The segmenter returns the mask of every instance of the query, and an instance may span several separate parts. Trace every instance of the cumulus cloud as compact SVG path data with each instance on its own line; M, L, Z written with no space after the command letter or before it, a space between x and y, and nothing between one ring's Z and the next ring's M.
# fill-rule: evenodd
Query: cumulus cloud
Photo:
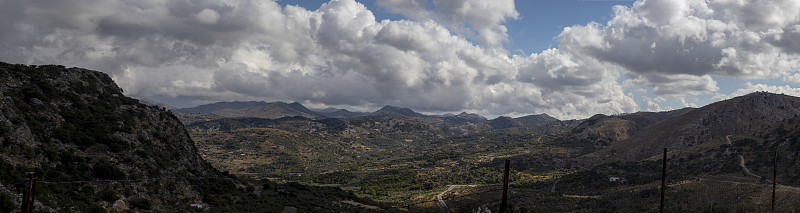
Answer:
M793 96L800 97L800 88L795 88L788 85L778 86L774 85L760 84L754 84L750 82L746 82L744 88L738 89L730 94L717 94L712 98L716 101L728 99L740 96L749 94L755 92L768 92L780 94L784 94Z
M644 103L644 107L646 111L654 112L661 111L666 111L673 110L672 108L668 106L667 107L663 107L658 103L660 102L664 102L667 100L663 97L661 96L655 97L657 98L652 98L645 96L641 98Z
M474 39L482 44L489 45L495 45L508 40L507 28L503 24L506 20L519 18L519 14L516 10L515 5L513 0L499 0L495 1L473 0L387 0L377 0L376 4L389 12L403 15L417 21L433 20L445 26L453 32L464 37Z
M626 84L631 85L637 85L646 86L652 88L654 93L658 95L680 96L689 95L698 95L704 92L716 91L719 90L716 83L710 75L705 75L699 76L684 74L671 74L655 73L637 74L633 73L634 78L627 80Z
M234 100L298 101L319 107L334 106L358 109L373 109L387 104L403 106L431 112L470 111L492 116L546 113L562 119L582 118L598 113L610 114L640 110L632 94L624 93L627 88L645 88L688 106L697 106L685 100L685 96L713 93L719 89L713 75L740 78L782 78L787 81L800 81L797 69L800 33L799 4L794 1L751 2L747 1L695 1L641 0L630 7L616 6L613 19L606 23L592 23L565 28L557 38L560 47L528 55L512 55L500 45L508 39L505 21L520 18L513 1L451 0L379 0L376 5L389 12L404 15L408 20L377 20L372 12L355 0L333 0L312 11L296 6L281 6L273 1L243 0L204 0L134 1L128 0L51 2L13 0L4 2L0 15L0 60L16 63L43 64L61 64L84 67L109 73L128 95L183 98L190 97L204 102ZM658 110L665 98L643 98L646 108Z
M330 1L314 12L295 6L281 6L271 1L105 1L83 0L64 5L25 1L13 1L4 8L5 14L0 24L10 30L1 34L0 57L11 62L39 64L63 64L100 70L109 73L128 94L140 96L195 97L200 100L222 100L255 99L299 101L317 106L348 106L361 109L378 107L387 104L406 106L425 111L473 111L489 115L546 113L563 118L580 118L596 113L615 113L635 110L636 105L617 82L618 75L612 66L591 58L580 58L556 49L528 56L511 56L496 44L507 39L503 21L519 17L512 1L379 1L379 5L412 18L408 20L379 20L363 5L352 0ZM90 4L94 7L71 6Z
M632 7L614 6L614 18L604 25L593 23L565 28L558 38L560 48L569 52L583 54L624 67L643 83L651 84L659 94L692 94L715 91L716 87L709 75L713 75L752 79L771 78L782 76L788 71L797 69L798 63L797 49L800 20L800 3L792 0L764 1L641 0L634 3Z

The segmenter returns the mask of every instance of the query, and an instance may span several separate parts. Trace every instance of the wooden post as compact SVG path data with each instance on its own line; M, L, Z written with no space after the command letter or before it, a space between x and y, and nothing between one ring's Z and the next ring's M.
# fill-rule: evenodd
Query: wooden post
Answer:
M772 207L772 212L775 212L775 204L776 186L777 185L776 178L777 162L778 158L778 154L777 149L774 154L773 176L773 182L772 199L772 203L771 201Z
M666 183L665 185L666 173L666 166L667 152L667 148L664 148L663 151L663 157L662 164L663 162L662 169L662 173L661 192L660 211L662 213L664 212L664 201L665 191Z
M21 212L24 213L29 213L33 212L33 207L35 190L36 178L36 173L34 172L28 172L24 175L28 180L25 185L25 188L23 194L23 198Z
M504 213L507 207L508 184L509 182L509 174L510 160L506 158L505 163L504 175L503 192L502 201L501 206L500 213Z

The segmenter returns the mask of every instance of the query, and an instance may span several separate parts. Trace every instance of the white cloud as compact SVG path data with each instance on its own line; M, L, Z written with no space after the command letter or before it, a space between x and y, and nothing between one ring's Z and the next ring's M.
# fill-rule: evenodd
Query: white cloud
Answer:
M417 21L433 20L440 23L451 31L461 36L475 40L486 46L494 46L508 40L507 28L502 24L509 19L519 19L519 14L516 10L515 5L513 0L496 0L492 1L476 0L413 0L409 1L403 0L377 0L377 5L389 12L403 15Z
M778 86L774 85L760 84L754 84L750 82L747 82L744 88L738 89L730 94L716 94L713 98L714 101L717 101L729 99L740 96L746 95L755 92L767 92L779 94L784 94L792 96L800 97L800 88L795 88L788 85Z
M641 85L651 87L656 95L667 95L671 96L694 95L711 92L719 90L716 83L710 75L697 76L685 74L671 74L652 73L640 74L630 73L636 77L626 81L626 84L635 85Z
M667 100L666 99L660 96L659 96L655 98L651 98L643 95L642 99L644 103L644 111L656 112L661 111L666 111L673 110L672 108L668 106L662 108L659 103L660 102L664 102Z
M709 75L713 75L752 79L775 78L798 67L797 43L800 4L793 0L775 1L713 1L691 0L642 0L634 3L632 7L616 6L614 18L604 25L593 23L568 27L558 36L559 48L575 54L584 54L594 58L620 65L630 71L632 75L653 86L658 94L695 94L715 91L716 87Z
M528 56L509 56L506 50L493 46L507 38L504 20L519 17L512 1L413 1L407 2L381 1L382 5L415 18L411 20L378 20L365 6L352 0L330 1L314 12L295 6L282 7L271 1L191 1L173 0L168 2L146 1L105 1L95 4L102 9L77 7L54 8L27 2L14 2L8 5L16 10L33 10L35 15L14 13L0 20L0 24L14 30L0 35L2 58L19 63L54 63L91 68L109 73L128 94L139 96L192 97L197 100L278 100L298 101L317 106L348 106L361 109L378 107L387 104L405 106L425 111L473 111L491 115L545 113L562 118L581 118L597 113L617 113L636 110L636 105L632 98L624 94L618 82L619 75L615 67L588 57L583 58L555 49ZM71 4L92 4L91 0ZM478 46L469 39L481 40Z
M677 99L683 106L684 107L689 107L696 108L697 106L697 104L686 101L685 97L678 97Z
M786 73L782 78L783 81L793 83L800 83L800 73Z
M625 89L633 89L644 95L650 91L659 97L641 99L648 109L660 110L667 97L689 107L698 105L686 100L686 96L712 94L719 90L713 76L754 79L783 77L785 81L800 82L797 72L800 52L800 4L792 0L761 2L742 1L656 0L637 1L631 8L616 6L613 19L606 23L592 23L565 28L557 38L560 47L528 55L512 55L500 45L509 39L504 21L520 18L513 1L447 0L377 1L378 6L389 12L405 15L411 20L377 20L372 12L355 0L333 0L312 11L296 6L281 6L274 1L240 0L101 1L79 0L70 3L11 0L0 9L0 42L0 59L13 63L60 64L90 68L109 73L129 95L144 96L188 97L205 102L212 100L276 100L297 101L317 106L347 106L357 109L369 109L388 104L404 106L426 111L470 111L490 115L512 115L546 113L561 118L582 118L598 113L611 114L638 110L633 94L626 94Z
M207 8L205 9L195 15L195 18L199 21L204 24L212 25L217 24L218 20L219 20L220 16L216 11L212 9Z

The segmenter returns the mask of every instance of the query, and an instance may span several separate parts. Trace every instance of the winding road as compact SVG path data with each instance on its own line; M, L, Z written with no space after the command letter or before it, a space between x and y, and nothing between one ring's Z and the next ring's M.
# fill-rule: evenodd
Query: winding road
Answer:
M743 157L743 155L739 154L738 156L739 160L739 164L746 174L759 178L761 178L762 177L758 175L751 172L751 171L745 164L745 160ZM730 139L730 135L726 135L725 137L726 141L729 146L725 150L725 154L730 154L729 149L732 145L732 143Z
M448 189L437 195L437 198L439 202L443 209L443 212L445 213L449 213L449 209L446 204L444 200L442 198L443 195L448 192L457 187L464 186L468 186L466 185L451 185Z
M740 166L746 174L759 178L763 178L761 176L753 173L751 171L746 165L745 162L745 158L744 160L743 155L740 154L738 155L739 159L739 164ZM781 188L793 190L797 192L800 192L800 187L789 186L780 184L777 184L777 188ZM752 183L739 182L731 181L726 181L714 180L716 181L732 183L747 184L754 184ZM726 138L727 144L732 145L732 143L730 139L730 135L726 135L725 138ZM727 155L728 154L729 154L728 148L727 147L725 151ZM765 180L770 183L773 181L769 180Z

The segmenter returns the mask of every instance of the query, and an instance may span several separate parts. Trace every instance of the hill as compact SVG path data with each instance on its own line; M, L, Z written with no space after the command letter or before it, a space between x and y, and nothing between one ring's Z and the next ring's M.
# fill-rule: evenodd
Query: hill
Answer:
M348 110L345 109L327 108L322 110L316 111L316 112L321 115L330 118L349 118L365 115L368 113L360 112L352 112Z
M246 101L248 102L240 101L236 101L234 102L220 102L208 104L200 105L195 107L187 108L182 108L174 110L173 112L178 113L212 113L218 110L225 109L244 109L257 106L266 104L266 102L260 101Z
M297 116L309 118L324 118L325 116L308 109L300 103L295 102L290 104L283 102L272 102L272 103L253 101L247 102L222 102L203 105L191 108L186 108L174 110L181 121L187 124L223 118L241 118L248 117L274 119Z
M537 115L530 115L517 118L514 119L519 122L523 125L528 125L532 126L537 125L547 124L547 123L559 121L559 120L550 116L546 114L541 114Z
M215 110L212 114L230 118L241 117L250 117L274 119L285 117L299 116L309 118L321 118L322 116L308 109L301 104L296 102L289 104L282 102L275 102L273 103L266 103L242 109L236 109L230 108Z
M577 123L575 127L570 130L570 137L574 140L578 140L587 141L597 148L604 147L609 145L626 139L643 130L653 124L669 118L678 115L695 110L692 108L685 108L683 109L661 112L641 112L618 115L606 115L598 114Z
M688 112L673 116L665 120L651 125L628 138L587 156L591 158L597 158L606 161L628 161L646 159L658 155L663 148L675 151L697 146L718 146L726 142L725 136L739 134L760 129L771 124L777 123L800 114L800 98L791 96L761 92L757 92L727 100L714 103Z
M387 105L380 109L374 112L370 113L364 116L371 117L407 117L405 118L412 117L428 117L424 115L416 112L408 108L405 108Z

